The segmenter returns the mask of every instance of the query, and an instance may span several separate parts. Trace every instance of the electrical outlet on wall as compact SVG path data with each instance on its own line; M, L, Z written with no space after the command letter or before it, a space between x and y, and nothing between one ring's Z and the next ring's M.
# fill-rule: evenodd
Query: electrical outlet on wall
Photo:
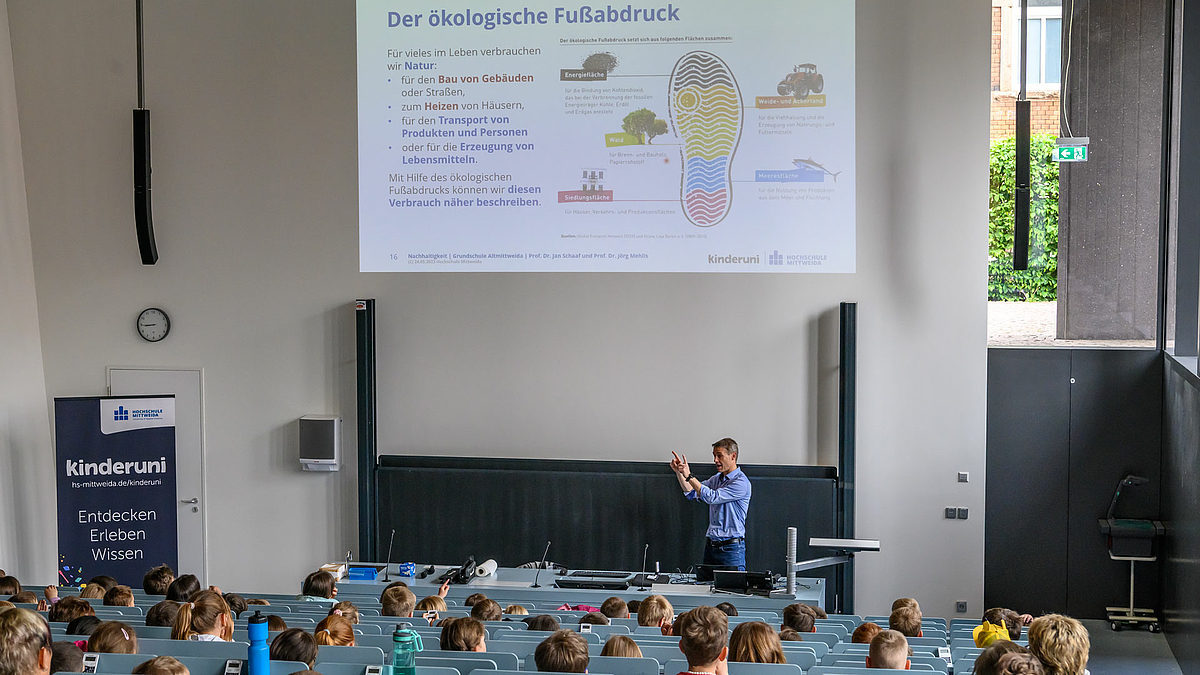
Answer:
M957 519L964 520L968 519L968 508L959 507L957 510Z
M944 511L945 511L945 519L957 519L957 509L954 507L946 507Z
M967 602L963 601L957 601L955 609L956 613L963 614L967 612Z
M958 472L957 477L958 475L958 482L963 483L969 483L969 472Z

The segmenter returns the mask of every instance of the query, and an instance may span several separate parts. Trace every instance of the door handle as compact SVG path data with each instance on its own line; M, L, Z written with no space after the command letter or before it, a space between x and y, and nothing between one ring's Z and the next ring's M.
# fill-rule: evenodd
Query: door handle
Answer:
M188 500L180 500L180 503L189 504L198 504L198 498L192 497L194 498L192 498Z

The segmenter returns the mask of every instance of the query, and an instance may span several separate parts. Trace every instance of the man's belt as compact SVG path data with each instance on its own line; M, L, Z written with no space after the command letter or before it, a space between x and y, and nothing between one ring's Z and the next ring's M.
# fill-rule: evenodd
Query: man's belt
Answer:
M731 538L720 540L709 538L709 541L714 545L723 545L739 541L744 541L744 537L734 537Z

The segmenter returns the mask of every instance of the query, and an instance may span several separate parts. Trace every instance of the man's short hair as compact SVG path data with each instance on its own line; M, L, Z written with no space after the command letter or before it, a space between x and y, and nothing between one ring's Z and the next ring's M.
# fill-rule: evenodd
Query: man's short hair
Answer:
M474 651L486 637L486 632L482 622L469 617L458 617L456 618L448 618L442 628L440 636L441 649L449 651Z
M1020 640L1023 623L1019 614L1012 610L1004 608L991 608L986 611L983 616L983 620L994 625L1004 625L1008 632L1010 640Z
M739 453L738 444L734 439L726 437L712 444L713 450L722 449L726 450L726 452L736 458Z
M563 629L553 633L536 647L534 657L538 671L564 672L571 673L585 673L588 667L589 659L588 642L580 635L569 629Z
M502 609L496 601L491 599L486 598L482 601L478 602L472 606L471 613L471 617L481 621L498 621L502 619Z
M898 598L893 603L891 609L892 612L902 607L911 607L920 610L919 602L913 598Z
M473 607L477 603L487 599L487 596L482 593L475 593L468 596L464 601L464 605L468 607Z
M974 662L973 672L979 675L997 675L997 663L1005 655L1011 653L1029 653L1027 649L1009 640L998 640L981 652Z
M26 590L23 590L8 597L8 601L15 604L36 604L38 599L34 592Z
M738 616L738 612L736 606L728 602L723 602L716 605L716 608L724 612L728 616L734 617Z
M908 637L919 637L922 631L921 623L923 618L920 610L909 607L902 607L893 611L889 618L889 628L899 632Z
M103 602L104 606L132 607L134 604L134 596L131 588L127 586L119 585L108 590L104 595Z
M639 603L637 615L638 626L660 626L663 621L670 622L673 617L674 610L670 603L662 595L650 595Z
M630 613L629 606L623 599L614 596L606 599L601 606L601 613L610 618L628 618Z
M681 631L680 648L688 662L689 668L705 666L718 660L728 641L728 615L714 607L700 606L689 611L682 617L683 627Z
M146 613L145 620L145 625L150 626L173 626L180 609L180 603L169 600L164 600L152 606Z
M174 572L168 565L161 565L150 570L143 576L143 589L146 594L151 595L160 595L165 596L169 587L175 576Z
M815 616L812 612L808 610L807 606L800 603L794 603L784 608L783 615L783 627L791 628L800 633L804 633L813 632L815 625Z
M897 669L904 669L909 656L909 647L906 637L901 632L894 630L882 630L871 641L869 651L869 667L874 668Z
M382 600L382 616L388 616L407 617L412 615L416 602L415 595L406 587L397 586L384 592Z
M1090 642L1087 631L1077 619L1057 614L1049 614L1034 619L1028 630L1029 650L1043 665L1047 675L1083 675L1087 665Z
M873 622L865 622L857 627L852 634L852 643L865 644L870 644L874 637L883 630L879 625Z
M1038 659L1029 653L1010 653L1001 657L996 666L997 675L1044 675L1044 667Z
M599 612L589 612L589 613L580 618L580 624L609 625L611 624L610 618Z
M52 646L52 653L50 673L62 672L79 673L83 671L83 651L73 642L54 642Z

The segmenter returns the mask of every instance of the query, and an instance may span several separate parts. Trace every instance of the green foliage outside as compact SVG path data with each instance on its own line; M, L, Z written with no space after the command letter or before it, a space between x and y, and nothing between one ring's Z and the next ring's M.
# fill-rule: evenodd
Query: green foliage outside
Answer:
M989 238L989 266L988 299L1015 301L1054 301L1057 296L1058 213L1059 201L1059 166L1051 160L1057 137L1052 134L1036 134L1031 137L1031 174L1032 184L1030 230L1029 270L1016 272L1012 268L1012 253L1014 236L1015 188L1015 138L992 141L990 153Z

